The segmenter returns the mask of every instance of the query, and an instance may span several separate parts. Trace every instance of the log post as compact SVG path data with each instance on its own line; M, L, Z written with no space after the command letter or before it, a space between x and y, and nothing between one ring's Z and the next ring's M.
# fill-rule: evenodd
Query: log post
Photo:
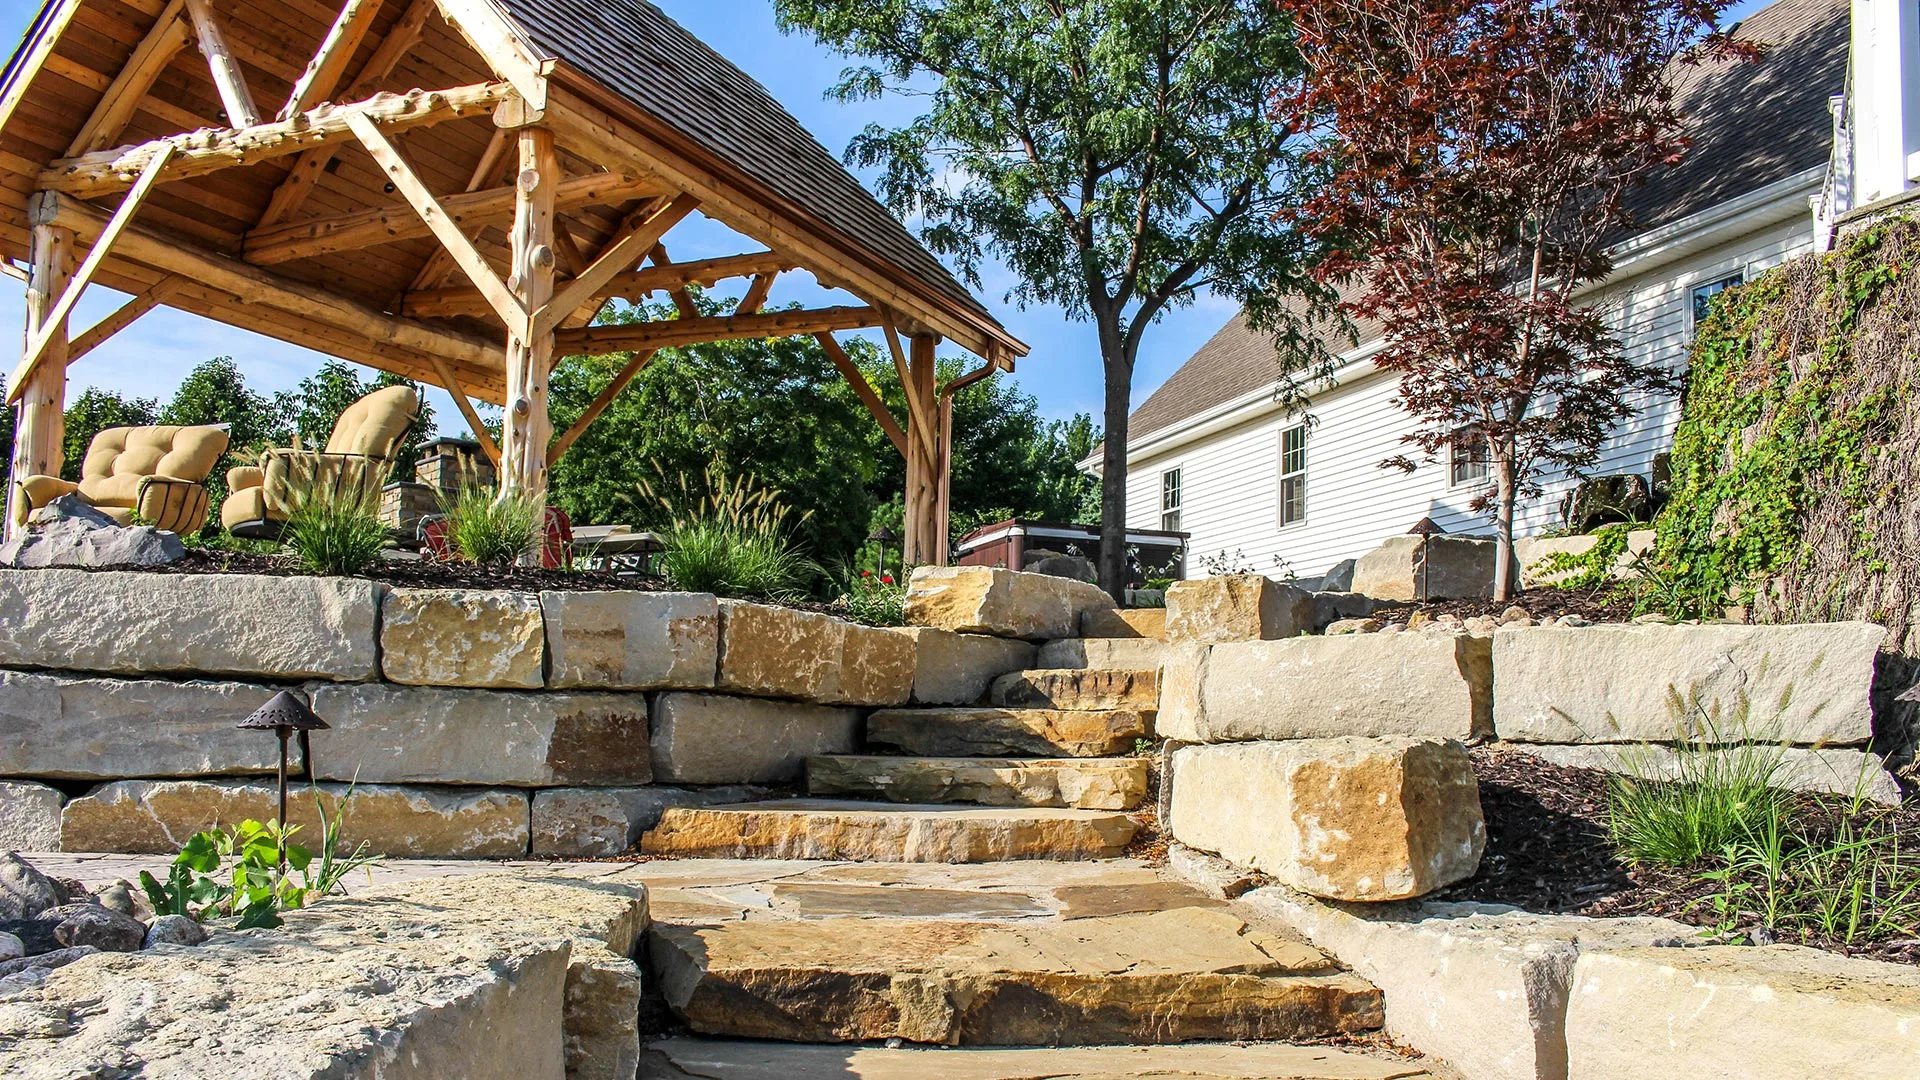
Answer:
M5 533L10 537L23 526L29 513L19 482L36 475L58 476L63 463L64 415L68 338L64 319L53 330L43 353L42 362L32 373L18 401ZM26 339L29 345L42 334L43 322L53 311L71 276L74 238L70 230L37 223L32 229L32 270L27 289Z
M524 339L510 331L506 353L506 413L502 446L501 495L526 494L544 501L548 479L548 456L552 435L547 389L556 341L551 324L534 328L531 317L519 324L533 329ZM547 305L554 295L556 257L553 248L555 194L561 175L552 132L530 126L516 131L520 167L516 181L516 203L512 234L512 259L507 287L528 316Z
M945 509L948 480L942 449L946 441L941 429L943 411L937 395L935 350L940 339L928 334L912 338L910 361L907 366L905 392L909 403L905 508L905 560L912 565L946 565L948 561L948 539L945 528Z

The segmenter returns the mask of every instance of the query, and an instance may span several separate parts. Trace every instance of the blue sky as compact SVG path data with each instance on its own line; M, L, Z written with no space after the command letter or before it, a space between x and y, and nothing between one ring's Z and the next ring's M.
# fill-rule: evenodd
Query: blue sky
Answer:
M867 123L897 124L911 117L915 102L900 98L844 106L821 96L848 63L803 37L783 36L776 28L768 0L655 0L661 8L761 83L837 156ZM150 314L70 369L69 401L87 386L99 386L135 396L165 399L188 369L208 356L231 355L256 390L289 390L322 362L320 354L163 308ZM1033 307L1022 310L1006 300L1010 277L1002 271L985 273L981 300L1033 350L1011 378L1038 400L1043 414L1062 419L1080 411L1100 415L1102 374L1091 325L1070 321L1060 309ZM1149 333L1138 362L1132 399L1137 404L1234 313L1230 301L1205 295L1192 306L1167 313ZM680 260L728 254L757 246L711 224L676 230L673 256ZM23 287L11 278L0 278L0 342L22 338ZM0 49L17 42L38 6L38 0L0 0ZM80 302L72 323L76 333L117 306L126 297L96 286ZM772 298L810 301L823 294L800 275L788 275ZM462 427L450 401L436 392L434 401L443 426ZM1765 5L1760 0L1745 0L1731 9L1735 18Z

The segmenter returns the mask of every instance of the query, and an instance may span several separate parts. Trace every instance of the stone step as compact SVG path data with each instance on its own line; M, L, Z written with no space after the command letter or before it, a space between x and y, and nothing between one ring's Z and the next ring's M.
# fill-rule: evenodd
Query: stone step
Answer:
M1159 669L1168 646L1162 640L1147 638L1097 638L1066 638L1049 641L1038 649L1036 666L1042 668L1099 668L1133 670Z
M1079 860L1117 857L1134 835L1137 825L1122 813L1074 809L1036 808L963 808L917 805L887 805L840 800L794 799L725 806L667 809L658 826L642 838L642 853L680 857L970 863L1025 859Z
M1376 1030L1384 1022L1381 992L1314 948L1255 929L1225 909L1186 907L1161 912L1036 922L983 922L853 918L654 926L648 948L665 1002L698 1034L824 1043L899 1038L916 1043L983 1046L1045 1046L1176 1043L1200 1040L1294 1040Z
M1106 710L1156 711L1159 703L1159 679L1157 670L1065 668L1029 670L1006 674L995 680L990 689L991 705L1007 708L1034 708L1089 711Z
M1279 1043L1233 1044L1205 1043L1150 1046L1043 1047L956 1049L782 1043L677 1037L648 1045L643 1057L643 1080L1021 1080L1043 1077L1059 1080L1178 1077L1182 1080L1432 1080L1433 1074L1413 1062L1379 1051L1365 1053L1323 1046L1302 1046Z
M808 794L815 796L845 796L924 804L968 803L992 806L1130 810L1139 806L1148 791L1148 761L1143 758L1015 759L995 758L948 758L833 755L810 757L807 767Z
M1113 757L1133 752L1137 740L1149 737L1151 713L1133 710L1087 711L961 707L949 708L879 710L868 717L866 740L918 756L939 757L1016 756Z

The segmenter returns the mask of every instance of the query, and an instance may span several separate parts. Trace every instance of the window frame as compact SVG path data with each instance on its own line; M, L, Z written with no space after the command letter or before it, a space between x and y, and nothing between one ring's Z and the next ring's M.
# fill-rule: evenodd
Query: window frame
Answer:
M1492 481L1492 465L1490 447L1485 436L1480 434L1477 425L1467 425L1455 430L1449 440L1449 451L1447 460L1449 489ZM1462 462L1459 457L1462 446L1469 439L1476 440L1480 451L1477 474L1461 475ZM1470 457L1465 463L1468 469L1472 469L1474 462Z
M1690 285L1688 289L1688 311L1690 332L1697 334L1699 325L1705 315L1701 301L1705 292L1706 307L1710 307L1712 298L1727 290L1747 283L1746 268L1741 267L1728 274L1721 275L1710 280Z
M1309 517L1308 494L1308 475L1309 463L1307 453L1310 432L1308 423L1299 423L1281 429L1278 436L1278 475L1276 491L1277 504L1276 515L1279 529L1287 529L1304 524ZM1289 517L1289 487L1294 487L1298 510L1296 516ZM1290 451L1288 445L1289 437L1297 436L1298 445ZM1289 456L1297 456L1298 468L1289 468Z
M1181 465L1160 472L1161 490L1160 527L1162 531L1180 532L1183 519L1183 471ZM1171 493L1171 504L1168 500Z

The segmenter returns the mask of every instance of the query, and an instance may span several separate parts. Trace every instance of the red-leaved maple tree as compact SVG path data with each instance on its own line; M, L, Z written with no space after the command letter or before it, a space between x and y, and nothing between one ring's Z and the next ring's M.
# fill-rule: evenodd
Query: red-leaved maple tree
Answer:
M1688 146L1669 77L1677 64L1752 58L1758 51L1717 31L1727 0L1277 0L1294 18L1310 68L1307 78L1277 103L1277 122L1324 135L1316 160L1328 173L1320 189L1291 213L1296 226L1347 251L1324 262L1321 274L1346 281L1346 312L1381 324L1385 343L1376 363L1399 376L1399 399L1417 425L1404 439L1430 460L1461 438L1484 439L1493 485L1474 505L1494 512L1499 543L1495 596L1511 597L1513 518L1517 500L1538 493L1538 478L1551 467L1574 472L1593 462L1610 429L1631 413L1633 391L1670 389L1672 373L1630 363L1604 313L1580 295L1612 270L1609 249L1631 225L1622 197L1657 167L1677 164ZM1403 455L1383 464L1412 468Z

